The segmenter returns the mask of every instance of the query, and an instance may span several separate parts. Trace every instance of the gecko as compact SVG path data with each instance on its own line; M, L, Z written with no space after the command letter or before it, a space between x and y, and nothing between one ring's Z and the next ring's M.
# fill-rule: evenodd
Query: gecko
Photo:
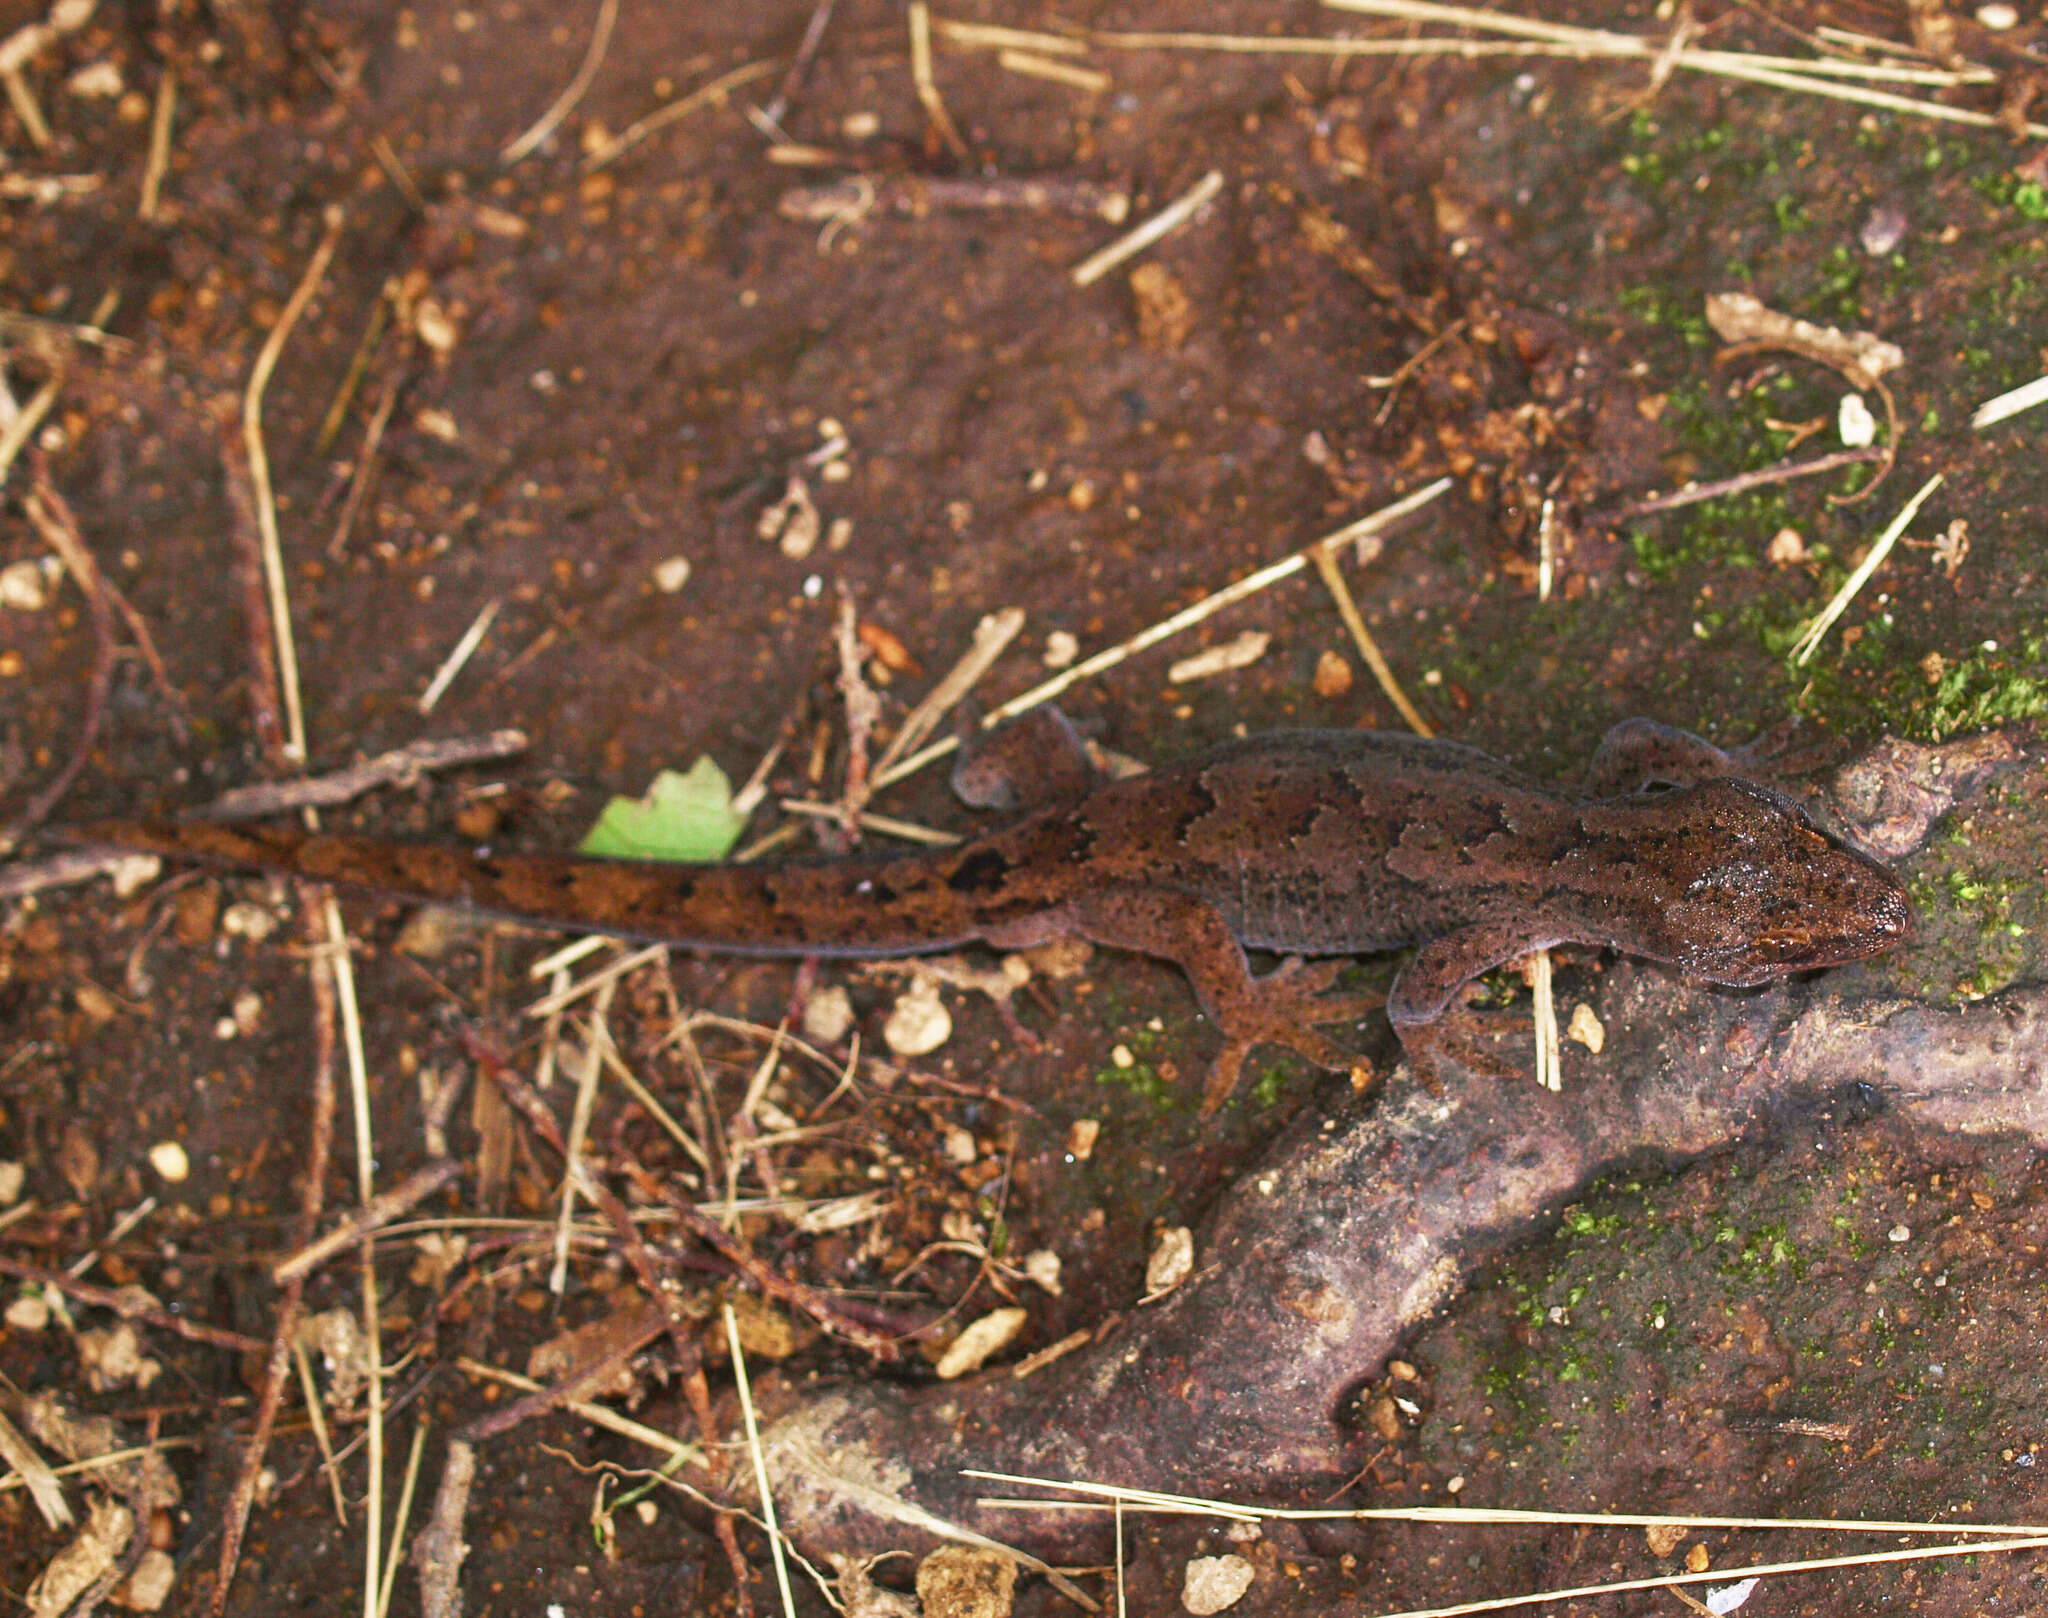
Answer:
M1599 946L1669 965L1690 979L1740 988L1876 956L1907 937L1913 921L1904 889L1888 869L1818 827L1795 801L1738 773L1745 761L1693 735L1638 718L1608 732L1579 790L1540 783L1478 749L1445 740L1370 731L1286 730L1257 734L1119 781L1095 777L1067 721L1048 709L1021 732L1058 791L1014 822L941 850L766 864L652 862L207 823L104 822L71 828L73 840L313 879L537 923L732 954L886 958L979 945L1018 951L1066 936L1175 961L1224 1038L1202 1089L1204 1117L1227 1100L1254 1045L1277 1043L1332 1071L1351 1060L1319 1027L1360 1018L1383 997L1329 992L1345 957L1414 946L1382 1001L1416 1073L1434 1084L1445 1013L1466 981L1537 949L1564 943ZM955 781L971 800L1009 802L1008 784L970 759ZM1279 953L1281 964L1255 976L1245 950Z

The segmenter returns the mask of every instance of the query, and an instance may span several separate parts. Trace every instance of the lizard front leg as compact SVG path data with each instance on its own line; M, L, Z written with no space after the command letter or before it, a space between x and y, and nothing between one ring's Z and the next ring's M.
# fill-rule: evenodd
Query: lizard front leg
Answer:
M1466 927L1425 943L1399 972L1387 999L1387 1014L1418 1077L1429 1089L1440 1092L1439 1064L1446 1054L1494 1076L1508 1076L1498 1063L1482 1055L1473 1044L1468 1012L1447 1015L1457 989L1473 978L1552 942L1524 925L1491 922ZM1454 1030L1445 1025L1454 1019L1463 1025Z
M1280 1043L1329 1071L1345 1071L1352 1060L1339 1046L1315 1031L1315 1025L1354 1019L1381 1004L1378 995L1329 995L1324 992L1343 966L1341 959L1306 964L1292 956L1264 978L1252 976L1243 950L1220 910L1206 901L1167 889L1108 887L1074 901L1067 913L1073 930L1094 942L1173 960L1182 968L1199 1000L1224 1035L1224 1045L1211 1064L1204 1086L1200 1116L1211 1117L1234 1090L1246 1055L1257 1043Z

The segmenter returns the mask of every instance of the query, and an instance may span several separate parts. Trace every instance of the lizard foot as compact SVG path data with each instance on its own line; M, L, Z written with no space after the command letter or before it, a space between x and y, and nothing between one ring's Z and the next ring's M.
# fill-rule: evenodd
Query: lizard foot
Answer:
M1332 995L1325 992L1347 962L1338 958L1308 963L1297 957L1287 957L1276 970L1262 978L1247 979L1242 990L1217 1009L1217 1020L1226 1033L1225 1045L1212 1063L1204 1087L1200 1116L1212 1117L1235 1089L1246 1056L1254 1045L1268 1043L1283 1045L1327 1071L1346 1071L1353 1058L1333 1041L1316 1031L1316 1024L1355 1020L1383 1004L1385 996L1373 993Z
M1433 1096L1444 1094L1444 1064L1449 1063L1480 1076L1505 1081L1528 1080L1522 1066L1497 1054L1491 1047L1512 1033L1525 1034L1534 1028L1528 1017L1484 1013L1460 1006L1449 1008L1432 1022L1396 1028L1415 1077Z

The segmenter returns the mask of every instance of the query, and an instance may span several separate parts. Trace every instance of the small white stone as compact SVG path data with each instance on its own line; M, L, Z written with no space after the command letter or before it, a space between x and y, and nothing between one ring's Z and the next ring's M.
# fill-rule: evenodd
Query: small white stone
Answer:
M182 1145L175 1141L162 1141L151 1147L148 1156L152 1167L160 1178L171 1184L181 1183L189 1177L190 1169L189 1157Z
M915 1057L928 1054L946 1043L952 1032L951 1018L939 995L936 981L927 978L918 980L895 1004L883 1029L883 1039L891 1052L901 1057Z
M1866 447L1874 442L1877 430L1877 422L1860 394L1850 393L1843 396L1838 412L1838 432L1843 445L1853 448Z
M41 611L49 604L54 558L29 558L15 562L0 570L0 607L27 612Z
M806 1036L818 1044L836 1045L853 1025L855 1014L848 991L841 985L833 985L817 991L805 1002L801 1022Z
M1239 1555L1191 1558L1185 1567L1182 1603L1185 1611L1199 1616L1219 1613L1234 1605L1249 1590L1255 1575L1254 1564Z
M672 595L680 592L688 582L692 571L691 563L686 557L672 556L657 563L652 571L653 582L660 593Z
M242 937L253 943L259 943L267 939L276 929L279 923L275 912L263 906L245 901L238 901L226 907L221 916L220 929L225 935Z
M52 1310L44 1297L24 1293L11 1300L4 1313L4 1324L9 1330L29 1334L39 1333L49 1327Z
M1047 668L1057 670L1066 668L1074 662L1078 654L1079 646L1075 636L1065 630L1054 630L1047 635L1042 660Z
M1979 7L1975 13L1976 20L1987 29L1994 31L2006 31L2016 27L2020 19L2017 7L2007 3L1989 3Z
M120 68L111 60L102 60L81 66L67 79L67 90L81 98L110 100L120 96L126 87Z
M1061 1273L1062 1264L1059 1255L1051 1249L1038 1249L1026 1255L1022 1265L1026 1277L1051 1296L1062 1295Z
M1887 1231L1887 1240L1896 1245L1902 1245L1911 1240L1912 1233L1911 1228L1903 1224L1896 1224Z

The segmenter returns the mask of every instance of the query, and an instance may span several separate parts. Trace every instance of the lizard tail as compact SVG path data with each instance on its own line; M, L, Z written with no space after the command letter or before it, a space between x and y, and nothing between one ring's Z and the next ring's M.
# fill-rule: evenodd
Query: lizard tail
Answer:
M614 860L564 853L526 852L306 832L293 827L109 821L71 827L65 836L78 843L117 847L212 865L286 874L548 926L727 951L776 955L886 956L956 947L978 935L946 870L954 862L917 855L761 866Z

